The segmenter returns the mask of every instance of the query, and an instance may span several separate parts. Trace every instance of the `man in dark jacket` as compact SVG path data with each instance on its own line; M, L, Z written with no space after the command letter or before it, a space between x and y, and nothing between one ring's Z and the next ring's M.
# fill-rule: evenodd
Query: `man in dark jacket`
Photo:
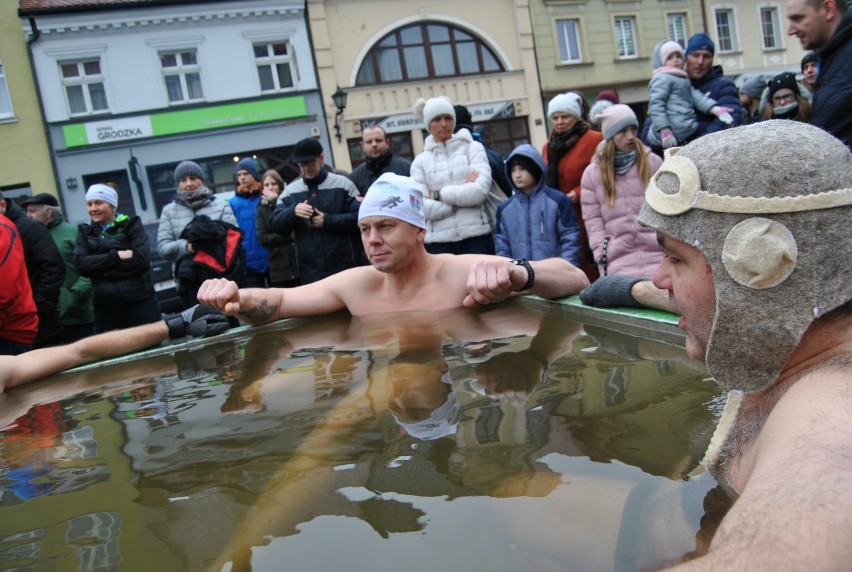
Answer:
M21 206L25 208L28 217L45 225L49 231L61 254L65 268L65 278L60 293L59 305L62 328L62 342L67 344L95 333L92 303L92 287L90 279L81 276L73 262L73 251L78 231L78 227L65 221L56 197L47 193L41 193L22 201Z
M4 214L16 225L19 230L34 300L38 310L39 323L37 336L32 348L45 347L62 343L62 328L60 320L59 307L60 291L65 278L65 266L60 252L46 227L38 222L27 217L25 211L11 200L7 201L0 192L0 214Z
M389 172L404 176L410 176L411 161L394 154L390 147L390 140L382 127L372 124L363 129L361 146L366 158L365 162L355 168L349 176L350 180L355 184L361 196L365 195L367 190L382 174Z
M301 177L287 185L270 222L270 229L285 237L294 231L301 280L303 284L312 283L346 269L363 264L366 260L357 231L357 217L359 209L358 190L352 182L344 176L328 172L324 165L323 147L316 139L308 138L300 141L295 146L293 160L299 167Z
M841 140L852 150L852 16L848 12L848 6L846 0L788 0L787 15L789 21L788 34L797 36L804 49L817 50L818 68L815 90L812 100L813 111L812 124L825 130Z
M691 83L692 87L716 101L718 106L730 108L733 120L732 124L726 124L714 115L696 111L698 127L690 140L694 140L704 135L742 124L743 111L740 103L739 92L733 80L725 76L721 65L712 65L715 53L715 44L707 33L697 33L690 38L685 51L686 61L686 71ZM647 134L652 121L646 120L643 125L641 135L642 141L647 141Z
M691 37L685 50L687 74L693 87L716 101L718 106L730 108L733 119L732 124L726 124L714 115L696 111L699 126L693 137L695 139L707 134L725 129L741 123L742 111L740 104L738 91L733 81L725 76L721 65L713 66L713 60L715 53L715 46L711 38L705 33L698 33Z

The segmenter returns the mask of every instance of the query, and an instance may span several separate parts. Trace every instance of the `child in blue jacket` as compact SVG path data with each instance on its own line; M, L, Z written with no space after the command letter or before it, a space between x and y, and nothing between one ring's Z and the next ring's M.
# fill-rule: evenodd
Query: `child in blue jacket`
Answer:
M579 225L570 199L562 192L547 186L543 175L547 171L542 155L531 144L522 144L512 151L505 163L508 176L512 183L514 190L513 196L498 207L494 237L496 254L515 259L540 260L553 257L561 257L575 265L579 264L581 248Z

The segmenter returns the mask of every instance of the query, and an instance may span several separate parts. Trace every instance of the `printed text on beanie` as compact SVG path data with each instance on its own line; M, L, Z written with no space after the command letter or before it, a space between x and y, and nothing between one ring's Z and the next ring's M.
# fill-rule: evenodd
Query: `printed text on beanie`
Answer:
M385 173L370 186L360 206L358 218L359 221L369 216L383 216L397 219L423 229L426 229L426 221L423 209L423 194L412 178L389 173Z

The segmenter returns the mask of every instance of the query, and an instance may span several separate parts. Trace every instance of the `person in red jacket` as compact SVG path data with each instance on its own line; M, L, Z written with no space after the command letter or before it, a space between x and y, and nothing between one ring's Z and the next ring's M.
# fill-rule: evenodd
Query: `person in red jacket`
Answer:
M2 279L0 283L0 355L16 355L30 350L38 330L38 317L26 268L23 250L18 229L12 221L0 213L0 275Z
M588 247L588 242L581 208L581 179L585 168L589 165L598 145L604 139L600 132L592 130L585 118L583 100L577 93L569 92L556 95L548 104L548 115L553 125L553 129L549 139L542 150L542 155L548 167L546 177L547 186L561 190L571 199L580 227L581 258L580 267L586 274L590 281L594 281L599 274L594 258Z

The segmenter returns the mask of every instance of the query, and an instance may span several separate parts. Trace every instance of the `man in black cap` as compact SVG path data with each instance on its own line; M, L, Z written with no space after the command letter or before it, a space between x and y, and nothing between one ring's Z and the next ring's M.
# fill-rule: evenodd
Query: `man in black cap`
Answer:
M292 160L298 166L301 176L289 184L282 193L277 207L270 220L270 229L285 237L294 231L300 275L303 284L311 283L346 269L365 263L366 259L358 236L357 221L360 194L354 184L347 177L328 171L324 164L323 146L316 139L306 138L296 143Z
M21 206L25 208L28 217L45 225L59 250L65 266L65 279L60 290L59 305L60 320L62 324L62 342L67 344L94 334L94 324L92 304L92 292L91 281L80 274L73 262L72 255L78 231L76 226L65 221L56 197L47 193L41 193L22 201Z
M0 211L14 223L19 231L34 301L38 310L38 333L31 347L36 348L56 345L62 342L61 332L62 328L59 316L59 304L60 290L65 278L65 266L61 255L48 230L41 224L27 217L23 209L13 201L5 199L0 191Z

